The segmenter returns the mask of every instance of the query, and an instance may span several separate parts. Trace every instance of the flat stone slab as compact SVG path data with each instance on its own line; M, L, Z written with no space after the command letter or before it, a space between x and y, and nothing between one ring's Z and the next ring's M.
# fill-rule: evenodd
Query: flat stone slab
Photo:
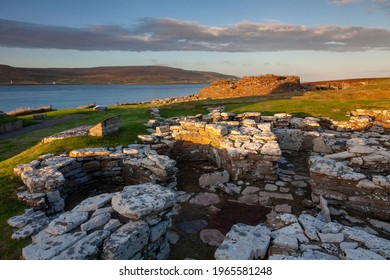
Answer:
M245 260L260 259L264 258L267 252L271 239L270 235L270 231L267 226L261 225L255 226L251 226L243 224L235 224L231 229L226 236L220 247L216 250L215 255L215 259L220 260Z
M220 201L220 199L218 195L213 193L201 193L199 194L198 194L189 201L192 204L201 205L206 206L219 203Z
M272 192L260 191L259 194L260 197L268 197L277 199L292 200L293 200L293 196L289 193L284 193Z
M48 233L54 235L60 235L65 233L75 228L84 222L88 219L88 212L64 212L66 213L60 215L57 219L55 219L49 223L48 227L44 230Z
M305 235L310 239L315 241L319 241L318 232L315 226L316 219L312 216L307 214L301 214L298 219L300 224L303 226Z
M103 246L102 259L111 260L126 260L130 259L135 255L148 243L150 230L146 222L141 220L142 221L132 221L126 224L121 227L107 238L104 242Z
M99 252L99 246L103 243L104 239L110 235L110 231L100 230L101 231L96 231L81 239L75 244L69 248L61 252L60 254L53 258L53 260L92 260L97 259Z
M306 250L302 255L302 259L307 260L337 260L339 259L335 256L321 252L322 251L312 250Z
M108 204L111 200L114 194L112 193L106 193L91 197L90 197L84 200L79 204L72 209L72 211L76 211L87 212L95 211L100 208Z
M134 220L138 220L153 213L159 212L172 206L175 204L175 192L169 189L156 184L149 183L145 184L130 186L124 188L122 192L115 194L112 199L112 208L120 214L126 217Z
M27 246L22 249L23 258L27 260L49 260L56 256L66 249L72 246L87 235L86 232L77 232L75 233L67 233L59 236L45 235L41 235L42 240L41 238L40 242L33 244Z
M221 245L224 239L224 235L218 230L214 229L203 229L200 233L200 238L202 241L204 243L211 246L217 246L217 247Z
M372 251L361 248L356 248L358 249L345 249L346 257L347 260L385 260L385 258Z
M83 231L89 231L104 225L111 219L111 214L109 213L104 213L94 217L82 224L81 223L80 229Z
M222 171L224 172L218 172L202 174L199 179L199 184L201 188L205 188L207 186L213 186L221 183L221 184L229 182L229 173L226 171Z
M281 247L285 247L293 250L297 250L298 248L298 240L295 236L280 234L273 240L273 244L278 246Z

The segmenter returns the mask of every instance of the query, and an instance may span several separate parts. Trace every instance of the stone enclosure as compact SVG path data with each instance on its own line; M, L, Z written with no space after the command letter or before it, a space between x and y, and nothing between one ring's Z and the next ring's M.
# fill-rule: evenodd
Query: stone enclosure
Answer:
M24 259L167 259L172 245L172 216L177 215L182 203L198 204L202 207L215 207L222 196L227 195L239 203L266 206L269 212L265 224L247 225L237 223L226 234L216 233L217 229L205 229L200 232L201 240L218 248L213 257L220 259L390 259L390 200L390 110L357 110L351 113L350 121L337 122L327 118L297 118L287 114L264 116L256 112L238 114L223 112L223 108L211 108L208 114L166 119L161 119L158 109L152 108L152 119L146 125L152 134L138 136L142 144L132 144L127 147L82 149L73 151L66 155L46 155L28 164L17 166L15 171L27 188L17 196L30 207L25 214L11 218L8 222L15 230L12 238L24 238L32 236L32 244L23 249ZM211 162L214 168L199 177L198 186L208 192L197 194L182 192L177 183L177 162ZM104 190L76 203L71 195L101 184L106 186ZM288 158L305 163L296 171ZM58 247L49 246L55 241Z

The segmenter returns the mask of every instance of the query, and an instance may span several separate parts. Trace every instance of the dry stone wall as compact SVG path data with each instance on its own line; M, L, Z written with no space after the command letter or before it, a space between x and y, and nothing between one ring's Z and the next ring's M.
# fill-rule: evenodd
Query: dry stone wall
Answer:
M176 187L176 162L164 155L159 155L147 145L132 144L125 148L119 147L110 149L108 148L91 148L75 150L66 155L57 156L50 154L41 156L39 160L35 160L30 163L17 166L14 171L17 176L20 176L27 189L18 194L18 198L23 201L28 205L37 209L52 213L61 212L64 208L64 199L70 194L78 191L92 184L101 183L109 184L113 186L154 182L170 188Z

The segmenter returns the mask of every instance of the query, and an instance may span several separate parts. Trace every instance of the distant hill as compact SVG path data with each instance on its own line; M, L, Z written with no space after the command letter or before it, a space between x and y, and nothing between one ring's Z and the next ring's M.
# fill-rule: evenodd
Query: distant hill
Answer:
M21 84L164 84L203 83L209 83L216 80L237 80L237 77L213 72L194 71L162 66L121 66L105 67L83 68L26 68L14 67L6 65L0 65L0 85Z

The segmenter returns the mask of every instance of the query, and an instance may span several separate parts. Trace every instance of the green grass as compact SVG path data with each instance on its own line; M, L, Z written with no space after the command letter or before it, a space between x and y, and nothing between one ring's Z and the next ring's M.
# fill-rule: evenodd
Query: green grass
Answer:
M27 244L29 240L15 241L10 239L12 229L6 224L6 220L10 217L23 212L24 207L16 198L16 190L22 183L19 178L13 177L13 169L16 165L29 162L43 154L50 153L58 154L85 147L115 147L119 145L127 145L137 141L137 135L147 132L144 125L150 117L148 105L114 107L105 112L96 112L90 109L70 109L47 112L49 119L55 119L70 115L77 114L78 118L11 139L0 141L0 237L0 259L18 259L22 248ZM255 97L250 97L220 100L206 100L194 102L182 103L160 106L162 116L166 118L175 116L194 115L201 113L207 113L207 108L219 106L224 106L225 110L238 113L248 111L259 111L264 115L271 115L282 112L291 113L296 116L302 117L309 116L327 116L337 120L344 120L346 112L360 108L390 109L390 79L376 81L365 86L337 91L299 92L292 94L283 94ZM121 128L117 134L106 138L82 137L62 140L46 144L40 142L42 138L64 130L87 124L91 125L113 115L121 115ZM32 122L32 115L20 117L26 122Z
M0 124L9 122L17 120L17 118L13 116L8 115L4 114L6 115L0 115Z

